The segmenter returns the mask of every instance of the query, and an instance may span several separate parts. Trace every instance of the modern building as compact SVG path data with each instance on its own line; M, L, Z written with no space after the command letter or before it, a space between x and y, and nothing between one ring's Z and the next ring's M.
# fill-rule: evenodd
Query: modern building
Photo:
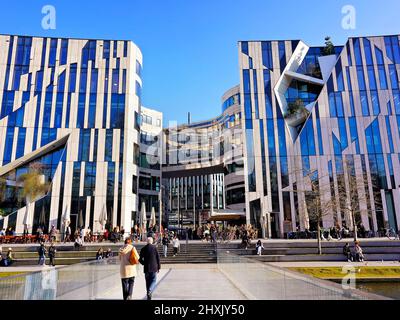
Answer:
M245 196L243 169L243 157L240 100L238 85L225 93L222 99L222 115L206 121L191 123L189 114L188 123L180 126L171 126L164 130L164 150L165 154L162 168L164 189L163 198L166 224L170 227L180 228L199 225L211 220L238 222L244 223Z
M50 38L0 35L0 174L3 191L1 200L2 213L7 216L0 221L0 227L15 227L17 233L22 233L24 223L34 230L40 224L48 228L53 225L62 230L64 222L68 217L74 230L78 226L89 227L96 232L104 227L104 221L113 226L122 226L129 231L138 208L137 179L140 174L139 165L140 123L142 56L138 47L130 41L122 41ZM50 192L33 205L30 212L25 209L25 200L21 198L21 187L18 177L30 170L31 163L41 163L41 173L51 185Z
M141 212L143 203L144 204L147 216L150 219L152 208L154 209L158 223L159 222L161 203L161 165L163 145L163 130L162 126L163 122L163 116L161 112L146 108L142 106L141 109L141 116L140 147L139 145L140 154L138 164L139 162L138 200L139 212ZM141 217L137 214L133 221L139 222Z
M239 42L240 85L229 90L222 96L222 115L206 121L176 125L162 129L162 113L141 106L141 87L142 57L139 49L130 41L62 39L2 35L0 41L0 206L5 219L0 220L0 227L13 226L20 233L25 223L34 229L40 224L62 228L67 216L75 227L85 225L96 231L103 228L105 217L108 225L119 225L128 230L139 219L139 212L144 204L148 218L153 207L164 224L176 228L198 225L212 220L252 224L270 238L283 238L290 231L315 229L316 221L312 215L315 193L310 186L317 185L318 203L325 211L322 222L324 228L344 224L353 229L353 217L349 214L350 190L349 168L353 168L353 176L362 178L356 182L358 205L354 214L356 222L367 230L376 232L389 227L397 231L400 227L400 59L399 36L384 36L351 38L341 47L328 42L322 46L309 46L301 40ZM30 216L21 193L20 176L28 171L32 164L40 163L42 177L51 183L50 193L35 202ZM327 205L336 198L335 206Z
M388 227L398 230L400 226L400 121L400 103L399 82L400 60L399 36L386 36L351 38L342 46L331 46L311 47L301 41L239 41L240 91L242 106L245 151L246 209L247 221L260 228L265 227L267 235L273 237L283 237L290 231L312 229L315 223L308 214L311 205L309 195L311 180L317 181L320 186L328 184L329 188L319 194L322 208L331 198L336 198L338 205L323 217L323 227L327 228L344 223L352 229L352 219L346 209L348 197L343 197L338 188L342 185L348 186L346 171L349 167L356 168L355 176L365 176L365 182L357 184L359 201L356 219L358 225L362 223L366 230L378 231Z

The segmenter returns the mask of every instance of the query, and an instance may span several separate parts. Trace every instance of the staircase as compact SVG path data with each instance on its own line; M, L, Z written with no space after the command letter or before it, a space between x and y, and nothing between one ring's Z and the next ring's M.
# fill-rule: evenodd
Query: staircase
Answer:
M186 244L181 244L180 252L174 258L173 253L173 249L171 244L168 249L167 259L163 255L162 245L157 248L161 258L161 263L166 264L179 264L188 263L192 264L205 263L217 263L216 249L214 244L206 243L190 243L186 248Z
M265 249L260 257L256 255L255 243L252 243L247 250L242 248L240 244L236 243L218 245L218 250L225 250L238 255L250 257L263 262L291 262L314 261L347 261L347 259L343 254L343 250L344 242L332 241L322 243L322 255L317 255L317 245L315 241L293 242L288 241L286 242L267 242L263 244ZM370 241L361 239L361 244L365 257L367 261L400 261L400 241L382 240L376 240ZM352 241L348 241L352 249Z
M173 250L172 245L169 246L167 258L164 258L163 253L162 246L158 244L157 248L161 259L161 264L183 264L216 263L217 261L215 245L207 243L190 243L187 247L183 240L181 244L181 249L177 256L173 257ZM101 246L105 250L110 248L114 256L118 256L118 251L124 244L100 243L102 244L87 244L79 250L75 250L72 244L68 245L57 245L56 264L59 265L68 265L93 260L95 259L97 251ZM8 247L12 248L15 261L14 266L33 265L37 265L38 261L38 255L37 250L39 246L38 244L30 244L26 245L15 245L3 246L3 254L7 251ZM134 244L139 253L143 245L145 244ZM49 260L46 256L46 264L50 263Z

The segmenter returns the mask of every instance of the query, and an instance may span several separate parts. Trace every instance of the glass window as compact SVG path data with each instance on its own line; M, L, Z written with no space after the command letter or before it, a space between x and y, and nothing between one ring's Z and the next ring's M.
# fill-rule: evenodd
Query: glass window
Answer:
M383 65L379 65L378 68L379 77L380 83L380 88L383 90L389 89L388 88L386 76L385 66Z
M369 66L367 67L369 82L369 86L371 90L375 90L377 89L376 84L375 73L374 68L373 66Z
M340 118L338 119L339 133L340 137L341 149L342 151L346 149L348 146L347 136L346 123L344 118Z
M380 108L379 97L377 91L371 91L371 98L373 111L373 115L376 116L380 114Z
M96 102L97 96L95 93L91 93L90 95L89 104L89 112L88 125L90 128L94 128L95 127L96 113Z
M136 61L136 73L141 79L142 75L142 67L141 63L137 60Z
M377 47L375 45L375 52L376 60L378 65L384 65L384 59L382 51Z
M397 72L395 65L391 64L393 65L389 65L389 73L391 81L392 89L397 89L399 88L399 84Z
M47 92L45 96L45 100L43 118L43 127L50 127L50 118L52 106L53 93L51 92Z
M369 110L369 106L367 92L365 91L360 91L360 99L362 111L362 115L365 116L369 116L370 114Z
M371 45L370 41L366 38L363 39L364 45L364 49L366 61L367 65L373 65L372 54Z
M393 90L393 94L394 100L395 111L396 115L400 115L400 91L398 90Z
M366 86L365 81L363 68L362 66L358 66L357 69L357 74L359 86L359 90L361 91L365 91L366 90Z
M280 66L281 73L283 72L286 66L286 55L285 42L283 41L279 41L278 46L279 50L279 54Z
M273 69L272 50L271 46L271 42L263 42L261 43L262 51L262 57L263 65L267 68L271 70Z
M76 82L77 68L77 64L71 64L70 69L69 86L69 92L75 92L76 88Z
M80 80L80 84L79 91L80 93L84 93L86 92L87 82L87 70L88 69L84 68L82 70L81 68Z
M84 126L85 105L86 95L82 93L79 94L78 105L77 124L76 123L77 128L83 128Z
M68 39L62 39L61 42L60 59L60 64L63 65L67 64L68 50Z
M339 60L336 66L336 70L337 82L338 91L344 91L344 86L343 71L342 67L341 60Z
M337 92L336 94L335 92L336 111L338 117L344 117L344 112L342 96L341 92Z
M48 66L52 67L55 66L56 59L57 45L58 40L56 39L51 39L50 43L50 47L49 60Z
M386 131L388 135L388 139L389 143L390 153L394 153L394 148L392 135L391 128L390 120L389 116L387 116L385 117L386 123Z
M18 137L17 147L16 152L16 160L24 155L25 142L26 134L26 128L19 128Z
M350 131L351 143L356 142L356 153L359 154L360 152L359 142L357 124L356 119L355 117L351 117L350 119L349 117L349 123Z
M113 140L113 131L112 129L108 129L106 130L105 149L105 158L104 156L105 161L112 161Z
M362 54L361 56L360 40L359 38L355 38L354 40L353 38L354 55L355 55L356 65L359 66L363 65Z
M97 92L98 78L98 71L95 67L94 69L93 67L91 75L90 92L93 93Z
M57 93L56 101L56 105L54 121L54 127L59 128L61 127L62 117L63 105L64 95L61 91L60 93Z
M242 42L241 43L241 47L242 53L248 55L249 51L248 50L248 42L244 42L246 41Z

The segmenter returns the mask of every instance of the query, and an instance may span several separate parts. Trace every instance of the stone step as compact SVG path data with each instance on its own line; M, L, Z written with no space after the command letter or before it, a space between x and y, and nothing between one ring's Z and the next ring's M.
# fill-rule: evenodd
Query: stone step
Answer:
M309 240L305 240L301 242L297 240L288 240L284 242L276 242L270 241L264 242L264 247L273 248L279 248L283 249L294 248L315 248L317 244L316 240L311 241ZM369 240L364 238L360 238L359 240L363 248L368 247L400 247L400 240ZM321 241L322 248L330 248L335 247L342 248L346 242L341 241L334 240L330 241ZM240 243L236 242L237 243L224 243L222 244L218 243L218 249L232 249L236 248L238 249L242 247ZM256 242L255 240L252 240L249 248L255 248ZM352 246L353 242L353 238L349 238L345 240Z
M267 248L262 251L263 255L296 255L313 254L317 253L317 246L310 248ZM400 247L367 247L363 246L363 252L367 254L400 254ZM226 249L223 251L229 251L233 253L241 255L256 254L255 248L251 248L247 249ZM339 247L327 248L322 248L323 254L342 254L344 248Z
M298 262L313 261L348 261L344 255L332 254L325 254L321 255L315 254L311 254L309 255L274 255L256 256L258 255L250 256L246 256L263 262L295 262L300 261ZM365 261L400 261L400 254L365 254Z
M166 257L168 258L161 257L161 264L169 264L192 263L217 263L217 257L185 257L179 255L175 257ZM57 256L55 260L57 265L69 265L94 260L94 258L90 258L72 257L68 258L64 257L57 258ZM13 265L14 266L38 265L38 258L22 258L20 259L16 259ZM49 259L46 257L46 264L49 264Z

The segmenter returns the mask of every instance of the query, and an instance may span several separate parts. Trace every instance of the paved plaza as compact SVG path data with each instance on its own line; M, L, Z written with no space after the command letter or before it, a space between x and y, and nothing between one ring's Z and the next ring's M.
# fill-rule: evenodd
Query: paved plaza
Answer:
M233 300L237 299L240 300L246 299L239 289L234 286L215 266L207 264L186 264L184 265L164 265L160 271L157 281L157 286L153 295L153 300ZM122 299L122 292L120 283L116 276L116 285L103 293L97 296L97 299ZM145 282L143 275L139 275L135 281L133 299L145 299L146 295Z

